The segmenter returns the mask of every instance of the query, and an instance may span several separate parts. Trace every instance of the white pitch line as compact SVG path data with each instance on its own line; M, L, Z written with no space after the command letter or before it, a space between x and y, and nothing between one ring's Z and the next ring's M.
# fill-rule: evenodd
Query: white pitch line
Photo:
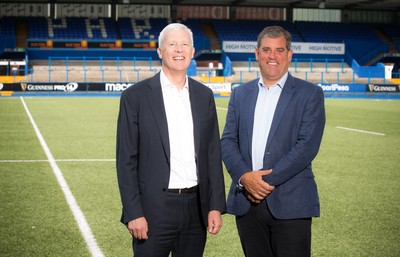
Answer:
M83 213L77 203L75 198L72 193L65 179L54 158L42 135L33 118L27 106L24 101L23 97L20 98L27 114L34 129L44 151L47 157L59 184L66 198L68 204L72 212L84 239L90 252L93 257L104 257L104 255L99 247L89 226Z
M338 126L336 126L336 128L350 131L364 133L376 135L381 136L385 136L385 134L383 133L374 132L370 131L355 129L349 128Z
M227 111L228 109L227 108L217 107L218 110L222 110Z

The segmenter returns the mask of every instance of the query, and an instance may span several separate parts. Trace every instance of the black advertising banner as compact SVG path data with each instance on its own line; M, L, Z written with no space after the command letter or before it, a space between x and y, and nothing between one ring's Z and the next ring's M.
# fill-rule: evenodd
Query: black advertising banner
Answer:
M86 91L86 87L84 85L80 85L77 83L73 82L67 83L69 82L51 83L42 82L36 83L28 83L20 82L22 83L11 84L11 86L15 89L12 91L25 91L29 92L42 91L52 91L67 92L82 91ZM6 87L9 84L5 84Z
M106 83L98 83L97 87L93 84L89 85L88 91L98 91L100 90L102 91L115 92L119 92L123 91L133 85L135 83L123 82L110 82ZM102 89L99 89L100 88Z
M0 91L22 91L21 87L19 83L0 83Z
M15 91L38 92L65 92L88 91L98 91L119 92L123 91L133 85L135 83L127 82L119 82L97 83L78 83L74 82L56 83L48 83L44 82L40 83L0 83L0 91Z

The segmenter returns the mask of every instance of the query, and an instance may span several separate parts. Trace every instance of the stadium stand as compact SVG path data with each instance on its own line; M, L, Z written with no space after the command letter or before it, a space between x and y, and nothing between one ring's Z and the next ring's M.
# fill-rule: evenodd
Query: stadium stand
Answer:
M376 32L376 28L369 24L347 24L327 22L302 22L300 21L293 23L282 21L265 21L261 22L249 21L240 21L218 20L204 22L200 20L178 20L190 27L196 37L203 38L209 37L204 30L204 25L210 26L215 33L219 40L225 40L254 41L260 30L266 26L271 25L279 25L292 32L293 42L340 42L350 43L359 41L363 41L363 45L358 45L355 50L360 50L360 55L364 54L360 48L365 47L367 51L375 47L383 42ZM134 19L127 17L120 17L117 22L111 18L101 18L95 19L71 17L57 19L53 19L42 17L31 17L28 19L29 31L29 39L95 39L99 40L104 39L140 40L157 39L159 33L162 28L172 21L167 19L160 18L146 19ZM15 35L15 29L16 23L23 20L15 17L4 17L0 19L0 35ZM379 29L392 40L396 42L400 40L400 28L397 26L382 26Z
M117 22L117 26L119 30L121 40L122 39L135 39L140 40L153 39L157 39L160 31L164 27L172 21L165 18L136 19L133 19L129 17L120 17Z
M54 33L52 28L48 25L48 19L44 17L31 17L28 19L29 33L29 39L40 39L54 37Z
M381 46L384 46L384 42L379 37L375 31L374 27L370 24L360 24L356 23L348 24L328 22L306 22L300 21L294 24L303 37L305 42L332 42L345 43L347 48L353 59L357 60L363 66L368 60L362 58ZM386 51L388 49L383 47L382 51Z
M293 42L332 42L345 43L352 57L362 65L366 64L372 57L365 59L368 54L377 50L381 51L387 51L383 40L378 36L376 28L369 24L347 24L327 22L297 22L293 23L282 21L265 21L261 22L249 21L236 21L224 20L204 21L192 19L178 21L189 26L193 31L195 38L195 46L198 51L206 49L221 49L221 44L212 46L211 42L214 35L220 41L254 41L261 29L268 25L279 25L292 32ZM110 18L101 18L95 19L71 17L55 19L40 17L31 17L29 21L29 39L73 39L114 40L118 39L125 40L156 40L161 29L173 20L163 18L137 19L122 17L116 21ZM386 30L381 30L392 40L398 38L398 30L382 27ZM16 18L5 18L7 26L8 30L15 31Z
M218 36L222 40L235 40L250 41L254 41L257 36L261 30L265 27L269 25L278 25L283 27L287 30L292 34L292 40L298 42L303 41L296 28L293 24L288 22L282 21L262 21L240 20L236 21L222 20L216 20L212 22Z
M15 36L16 32L16 18L14 17L0 17L0 36Z
M295 24L296 28L300 31L305 41L310 42L342 42L348 40L361 40L379 42L381 41L374 31L372 24L363 24L355 23L349 24L330 22L317 22L297 21L293 24Z
M71 17L56 19L41 17L33 17L29 19L29 39L95 39L99 40L106 39L115 39L119 38L117 25L113 19L109 18L103 18L95 19Z
M182 22L191 28L194 35L196 52L195 57L198 67L213 70L220 70L220 66L234 68L236 72L244 70L251 71L255 68L250 63L250 59L254 57L253 53L244 54L231 52L224 54L222 41L236 42L254 42L258 34L266 25L279 25L291 32L293 42L318 43L344 43L346 48L346 54L342 56L334 55L316 55L312 57L295 54L294 67L294 72L303 69L308 69L309 74L304 75L308 79L316 74L323 80L332 75L327 71L329 65L330 72L334 71L338 77L349 73L353 74L351 68L354 60L358 66L376 64L383 60L390 60L382 54L389 53L398 53L400 46L400 27L393 24L351 23L303 21L263 20L207 19L142 18L133 16L112 18L104 17L65 17L53 18L37 16L27 17L16 17L10 16L0 17L0 38L20 38L26 33L25 42L23 46L30 42L48 43L56 45L51 49L44 47L28 48L29 60L33 67L41 60L48 62L41 65L41 69L49 71L54 67L54 62L48 61L56 55L68 65L68 60L81 59L89 61L98 58L102 60L130 60L149 59L153 61L152 69L157 67L157 55L155 49L137 48L125 50L130 47L119 49L81 49L77 51L73 49L58 48L57 42L79 42L83 41L92 42L110 42L110 44L118 44L141 42L145 45L149 42L155 43L162 28L172 22ZM234 72L224 70L221 74L226 75ZM307 63L300 63L308 58L312 60ZM115 69L120 72L124 69L119 66ZM0 52L6 48L0 45ZM103 67L96 67L103 71ZM135 66L135 71L140 70Z

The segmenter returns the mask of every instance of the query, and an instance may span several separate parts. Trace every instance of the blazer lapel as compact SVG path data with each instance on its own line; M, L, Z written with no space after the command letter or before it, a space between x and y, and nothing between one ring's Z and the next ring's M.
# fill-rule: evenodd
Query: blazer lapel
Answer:
M199 105L198 102L198 98L199 94L196 93L197 87L192 82L190 78L188 78L189 92L189 96L191 108L193 122L193 126L195 153L196 160L198 159L197 158L200 146L200 132L198 128L200 127L199 122L198 112L197 109Z
M267 141L266 148L267 150L270 143L276 132L278 125L283 117L285 110L291 99L293 95L295 86L293 81L293 77L289 74L286 82L284 86L277 104L273 120L271 126L269 135Z
M252 138L254 122L254 116L256 104L258 96L259 89L258 86L258 80L259 82L258 78L251 86L250 84L248 91L246 95L246 101L244 102L245 106L244 107L247 111L245 114L245 118L247 119L246 124L247 122L247 139L249 143L249 147L248 152L249 150L249 156L252 157Z
M148 100L151 104L150 103L151 110L155 118L157 126L168 162L170 162L170 151L168 131L168 125L166 115L163 98L162 93L160 78L160 72L153 77L153 78L149 80L149 84L148 85L150 89L147 94Z

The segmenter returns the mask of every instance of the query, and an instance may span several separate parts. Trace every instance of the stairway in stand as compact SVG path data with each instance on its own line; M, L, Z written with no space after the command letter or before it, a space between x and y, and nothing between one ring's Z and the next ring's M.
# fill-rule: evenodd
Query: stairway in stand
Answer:
M219 40L217 35L212 25L207 23L203 23L202 26L202 28L205 34L210 40L210 50L221 50L220 40Z
M28 24L26 20L22 20L22 19L16 21L16 48L19 49L25 49L26 47L28 35Z

